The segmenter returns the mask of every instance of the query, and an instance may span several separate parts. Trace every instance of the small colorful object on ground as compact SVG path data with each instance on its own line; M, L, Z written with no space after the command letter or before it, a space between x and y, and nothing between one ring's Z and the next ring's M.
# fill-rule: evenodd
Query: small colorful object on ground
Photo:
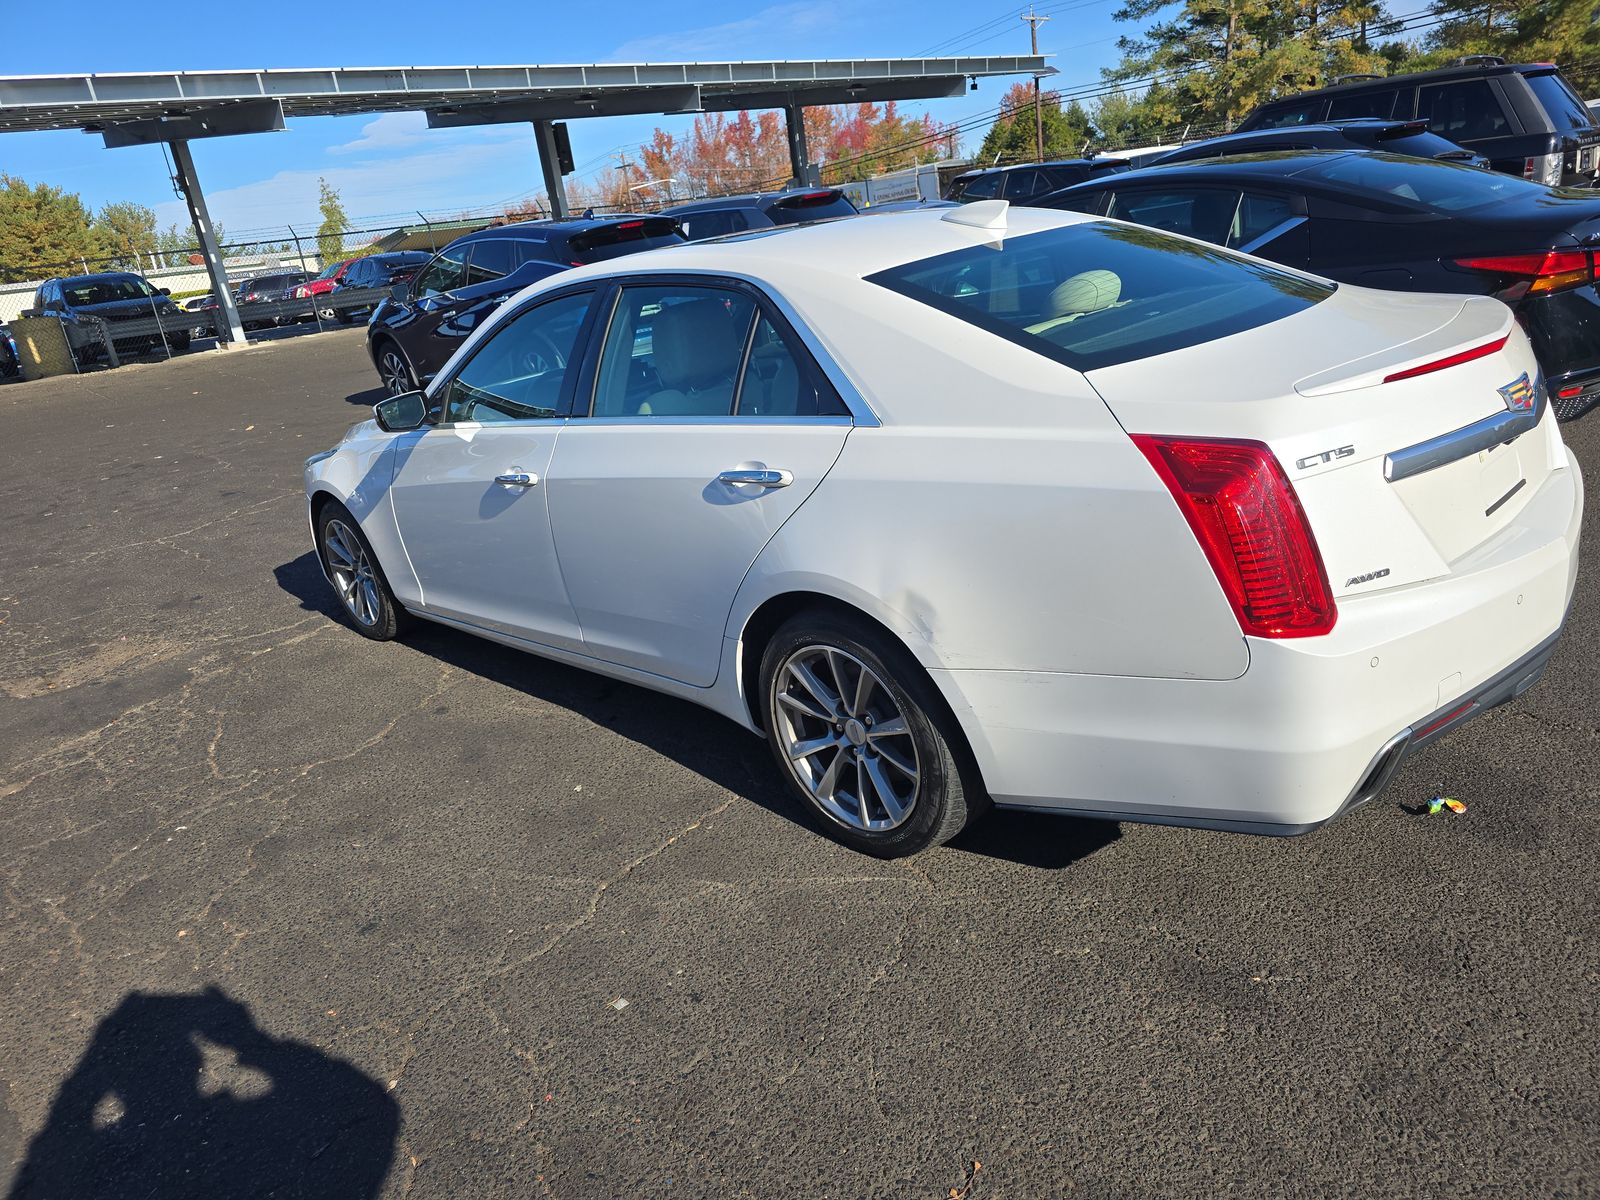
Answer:
M1460 815L1465 813L1466 807L1465 803L1452 797L1435 796L1428 802L1427 811L1429 815L1434 815L1446 809L1454 815Z

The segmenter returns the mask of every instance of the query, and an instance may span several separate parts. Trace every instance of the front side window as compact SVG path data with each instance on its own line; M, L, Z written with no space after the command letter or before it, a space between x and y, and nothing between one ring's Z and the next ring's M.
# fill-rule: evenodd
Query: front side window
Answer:
M1333 287L1221 249L1177 238L1158 230L1094 221L963 249L898 266L868 277L871 281L1082 372L1169 352L1252 329L1299 313L1333 294Z
M413 293L415 297L420 298L452 291L461 286L464 278L467 246L449 247L439 254L418 276Z
M1419 89L1419 114L1428 121L1430 130L1450 140L1458 142L1505 135L1510 130L1498 96L1488 81L1483 78L1423 87Z
M602 350L592 413L597 417L726 416L732 414L735 391L755 309L754 302L743 293L715 288L641 285L622 289Z
M1118 191L1107 216L1220 244L1224 241L1237 206L1238 192L1233 190L1196 188L1192 189L1165 189L1157 191Z
M586 292L561 297L536 306L513 317L496 329L448 384L443 398L447 422L493 423L554 417L561 411L563 388L593 293Z

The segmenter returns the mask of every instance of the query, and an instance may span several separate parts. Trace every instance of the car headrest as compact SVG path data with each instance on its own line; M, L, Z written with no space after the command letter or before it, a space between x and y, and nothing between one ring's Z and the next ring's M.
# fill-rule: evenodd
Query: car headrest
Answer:
M1051 291L1049 302L1053 315L1062 316L1095 312L1111 307L1120 299L1121 279L1114 273L1103 268L1075 274Z
M693 390L731 378L739 360L743 330L736 325L722 300L707 299L669 305L655 315L651 330L654 364L661 386L665 389Z

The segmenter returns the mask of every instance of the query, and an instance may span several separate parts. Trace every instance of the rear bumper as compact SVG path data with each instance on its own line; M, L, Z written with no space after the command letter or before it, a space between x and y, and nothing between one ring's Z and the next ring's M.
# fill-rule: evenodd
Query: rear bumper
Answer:
M1251 664L1242 677L1223 681L984 671L934 671L933 675L963 726L995 803L1095 817L1274 834L1303 834L1380 793L1404 758L1536 683L1555 646L1575 585L1583 493L1581 474L1569 455L1569 467L1552 473L1513 524L1459 562L1449 578L1341 600L1339 624L1327 637L1286 641L1250 640Z

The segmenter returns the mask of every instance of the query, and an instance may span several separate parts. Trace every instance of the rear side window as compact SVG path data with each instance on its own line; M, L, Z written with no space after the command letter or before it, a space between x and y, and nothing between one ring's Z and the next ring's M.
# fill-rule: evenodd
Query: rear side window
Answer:
M1020 170L1007 173L1004 195L1009 199L1022 199L1041 194L1077 182L1078 178L1064 178L1058 183L1054 183L1038 170Z
M957 180L958 187L952 192L952 198L964 201L993 198L997 196L1002 178L999 172L976 177L963 184Z
M1443 213L1470 211L1520 196L1532 187L1545 192L1543 186L1512 176L1449 162L1417 159L1379 152L1346 154L1310 169L1311 176L1346 187L1364 196L1373 196Z
M731 209L690 212L679 217L682 232L688 240L695 241L732 234L748 228L744 213Z
M1173 351L1248 330L1301 312L1333 294L1334 287L1211 247L1173 237L1160 231L1096 221L1005 240L999 247L976 246L892 268L868 277L873 282L1084 372Z
M1561 131L1588 130L1594 122L1585 104L1577 97L1561 75L1554 73L1525 75L1525 79L1551 120L1556 129Z
M1419 115L1428 121L1430 131L1457 142L1505 135L1510 130L1498 95L1486 79L1474 79L1427 86L1419 88Z
M1246 192L1241 197L1232 221L1226 245L1230 248L1246 247L1292 218L1293 214L1289 200L1285 197Z
M1263 129L1285 128L1315 123L1321 120L1321 113L1327 103L1323 98L1310 100L1274 108L1263 113L1256 119L1248 123L1247 128L1252 130Z
M1394 89L1334 97L1330 97L1326 120L1333 121L1368 118L1388 119L1392 116L1398 94Z
M820 191L781 199L769 207L766 213L776 225L794 224L855 215L856 210L852 203L841 193L833 191Z
M520 263L514 242L504 239L489 239L472 243L466 279L466 286L471 286L490 283L511 273Z

